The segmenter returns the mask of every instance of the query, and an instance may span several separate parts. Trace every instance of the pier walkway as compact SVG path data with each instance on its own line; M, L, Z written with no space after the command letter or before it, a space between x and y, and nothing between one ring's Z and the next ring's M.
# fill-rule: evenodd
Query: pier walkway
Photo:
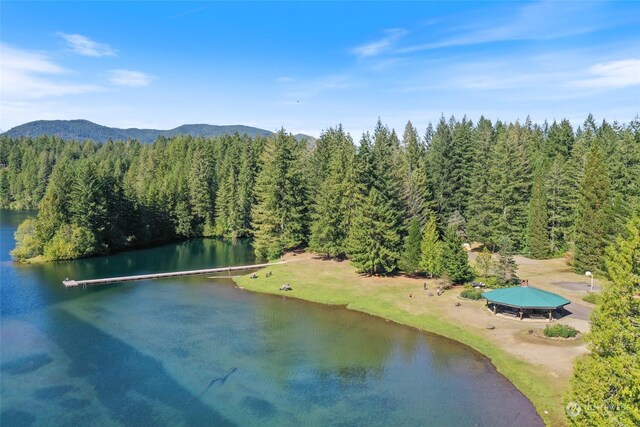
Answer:
M162 273L146 274L96 279L84 280L74 280L66 279L62 282L66 288L94 285L99 285L113 283L164 278L197 275L224 272L229 272L255 269L284 263L284 260L276 263L270 263L250 265L222 267L217 268L183 271Z

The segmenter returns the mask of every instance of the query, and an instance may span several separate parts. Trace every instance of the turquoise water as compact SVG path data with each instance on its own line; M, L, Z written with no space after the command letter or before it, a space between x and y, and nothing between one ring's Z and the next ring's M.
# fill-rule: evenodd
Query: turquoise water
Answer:
M81 289L64 289L61 282L65 277L80 279L127 274L245 264L255 261L248 242L232 243L206 239L78 261L26 266L13 264L7 254L14 244L12 234L25 213L2 211L1 243L0 404L2 426L48 425L57 426L188 426L235 425L247 426L350 425L375 426L537 426L543 424L530 403L481 355L458 343L338 307L327 307L276 296L250 294L235 287L228 279L197 277L136 282Z

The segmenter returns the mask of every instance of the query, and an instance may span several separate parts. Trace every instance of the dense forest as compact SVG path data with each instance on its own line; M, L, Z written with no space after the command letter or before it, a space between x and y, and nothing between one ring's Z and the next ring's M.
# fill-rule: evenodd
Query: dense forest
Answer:
M41 255L49 260L77 258L133 247L200 236L253 237L257 256L274 259L289 249L306 247L327 257L349 258L360 271L372 274L384 274L401 270L411 274L446 275L454 282L465 282L473 276L459 251L463 242L482 242L490 251L500 251L507 283L511 277L509 254L520 253L536 258L567 255L575 270L604 272L604 252L640 205L640 119L625 125L596 121L590 116L575 130L568 120L537 125L529 121L513 123L444 119L420 132L409 122L400 136L379 121L372 132L363 134L357 144L340 126L326 130L316 142L300 141L283 130L269 137L236 134L209 138L188 136L160 137L152 144L124 141L102 143L67 141L54 137L18 138L0 137L0 207L16 209L39 209L37 217L24 222L17 231L18 245L13 254L18 261Z

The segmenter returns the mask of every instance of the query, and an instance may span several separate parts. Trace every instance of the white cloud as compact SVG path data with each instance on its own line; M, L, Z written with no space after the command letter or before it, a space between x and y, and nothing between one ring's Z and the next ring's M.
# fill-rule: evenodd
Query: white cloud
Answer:
M0 46L0 51L2 58L2 69L10 69L28 72L60 74L68 71L52 62L48 56L39 52L34 52L18 49L3 43Z
M376 56L390 49L391 46L400 38L407 34L407 31L403 29L390 29L385 31L386 36L376 41L356 47L351 49L351 53L360 57L371 57Z
M628 59L596 64L588 69L588 73L594 77L578 80L572 83L576 86L588 88L617 89L632 86L640 85L640 59Z
M1 59L0 63L1 81L0 94L3 100L19 100L41 98L51 96L58 96L70 94L79 94L103 90L99 86L60 80L60 77L72 73L51 60L46 54L19 49L2 43L0 47Z
M523 5L514 13L510 15L506 13L496 13L488 19L483 20L476 16L470 17L471 24L458 27L458 35L447 38L443 40L409 46L397 50L396 53L409 53L448 47L472 45L504 41L541 40L552 40L591 32L611 24L598 10L598 5L594 3L579 3L542 1ZM570 20L572 25L566 24Z
M74 34L58 33L58 35L64 39L71 50L80 55L94 57L111 56L115 56L116 52L112 47L107 44L99 43L88 38L88 37L78 34Z
M137 87L148 86L155 77L148 74L142 72L130 70L120 69L115 70L109 70L109 80L113 85L126 86Z
M285 83L292 82L294 79L290 77L286 76L283 76L276 79L276 81L280 83Z

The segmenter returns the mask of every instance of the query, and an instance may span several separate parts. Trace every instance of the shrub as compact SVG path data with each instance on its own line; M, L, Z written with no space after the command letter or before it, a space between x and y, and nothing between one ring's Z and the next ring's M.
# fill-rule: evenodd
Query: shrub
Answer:
M594 293L590 293L588 294L582 298L583 300L584 301L593 304L599 304L601 299L601 295L599 294Z
M480 290L471 288L472 289L464 289L459 295L463 298L474 300L480 300L482 297L482 293Z
M573 327L569 325L563 324L556 324L554 325L547 325L544 330L544 335L547 337L559 337L566 338L575 337L579 332Z
M69 225L63 224L57 231L53 238L44 246L44 255L47 260L60 260L73 259L85 257L95 254L97 252L96 247L97 243L93 233L85 228L75 225Z
M42 245L37 236L36 229L36 220L32 218L28 218L19 225L15 234L16 245L15 249L11 252L11 256L18 261L23 261L41 254L42 252Z

